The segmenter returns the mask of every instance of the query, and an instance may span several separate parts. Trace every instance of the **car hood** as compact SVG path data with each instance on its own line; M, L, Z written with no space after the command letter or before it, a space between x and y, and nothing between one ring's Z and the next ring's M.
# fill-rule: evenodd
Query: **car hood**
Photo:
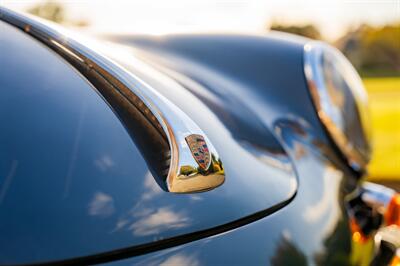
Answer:
M289 203L296 193L297 183L294 165L283 147L291 144L282 137L288 128L295 133L298 123L312 127L316 119L300 103L306 89L302 69L302 42L278 37L217 35L213 36L172 36L163 38L133 37L103 41L101 52L111 64L133 75L140 81L153 88L186 114L201 128L219 152L226 175L225 183L218 188L201 193L177 194L165 191L157 184L142 153L137 139L132 139L115 111L86 78L46 45L6 22L0 21L1 32L0 39L1 50L8 53L0 53L0 85L3 95L0 99L0 122L5 126L0 135L0 222L1 245L0 262L4 264L44 263L57 261L86 263L119 257L136 255L183 243L230 230L264 217ZM290 91L292 95L281 95ZM296 132L302 137L307 134Z

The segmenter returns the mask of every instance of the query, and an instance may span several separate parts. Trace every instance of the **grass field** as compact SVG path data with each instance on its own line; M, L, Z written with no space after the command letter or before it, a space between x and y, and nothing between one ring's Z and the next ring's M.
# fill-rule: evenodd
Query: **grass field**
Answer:
M375 181L398 180L400 183L400 77L394 78L367 78L363 79L364 83L369 95L373 132L373 142L374 154L369 169L370 174L369 179Z

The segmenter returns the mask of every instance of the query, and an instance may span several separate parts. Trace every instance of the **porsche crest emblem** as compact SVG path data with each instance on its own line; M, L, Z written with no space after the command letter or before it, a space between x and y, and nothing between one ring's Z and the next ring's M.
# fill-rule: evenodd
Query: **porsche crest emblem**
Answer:
M209 167L211 162L211 158L210 153L204 138L200 135L196 134L191 134L193 135L190 135L185 138L188 145L194 158L198 164L203 170L207 170Z

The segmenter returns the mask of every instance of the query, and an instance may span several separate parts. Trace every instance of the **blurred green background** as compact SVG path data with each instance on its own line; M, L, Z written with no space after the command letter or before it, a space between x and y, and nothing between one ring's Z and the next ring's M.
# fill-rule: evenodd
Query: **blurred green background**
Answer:
M377 181L400 181L400 77L363 77L364 83L369 95L373 130L373 145L374 149L373 158L369 168L369 179Z

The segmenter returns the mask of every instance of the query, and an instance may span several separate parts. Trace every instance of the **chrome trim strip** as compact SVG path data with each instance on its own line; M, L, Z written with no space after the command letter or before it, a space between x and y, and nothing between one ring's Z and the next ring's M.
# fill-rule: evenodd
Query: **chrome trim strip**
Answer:
M396 193L393 189L377 184L369 182L364 182L361 188L362 192L361 193L363 201L367 203L371 206L377 209L382 208L383 208L382 213L386 212L386 210L391 200L395 195Z
M70 33L50 23L0 7L0 19L19 28L45 44L65 58L69 62L82 73L91 73L101 78L101 81L111 84L115 91L111 92L114 102L119 104L122 102L140 110L147 119L161 134L166 136L170 150L170 160L168 173L165 181L168 191L176 193L185 193L206 191L220 186L225 181L225 175L221 160L214 146L201 129L181 110L166 98L137 77L103 55L97 50L90 49ZM210 163L207 169L202 169L197 162L192 153L195 147L189 147L186 138L193 135L199 135L203 137L208 149ZM107 101L107 96L102 94ZM108 102L114 107L112 103Z
M364 171L369 160L369 154L364 154L358 150L340 129L335 124L329 115L323 110L320 94L324 93L325 87L323 76L321 72L320 61L321 57L326 50L330 49L341 55L341 53L334 48L324 43L317 41L311 41L304 46L304 71L310 93L318 115L323 125L326 129L336 145L346 158L348 163L354 170L363 172ZM358 98L357 95L353 95L361 118L362 126L365 127L366 114L361 109L357 102ZM369 133L363 128L366 135L367 141L370 138Z

